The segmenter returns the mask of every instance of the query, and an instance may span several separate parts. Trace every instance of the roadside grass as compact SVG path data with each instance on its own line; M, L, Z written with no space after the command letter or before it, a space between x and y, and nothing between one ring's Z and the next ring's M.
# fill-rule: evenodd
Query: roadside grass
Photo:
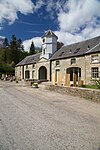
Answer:
M100 89L97 85L84 85L81 87L85 88L96 89Z

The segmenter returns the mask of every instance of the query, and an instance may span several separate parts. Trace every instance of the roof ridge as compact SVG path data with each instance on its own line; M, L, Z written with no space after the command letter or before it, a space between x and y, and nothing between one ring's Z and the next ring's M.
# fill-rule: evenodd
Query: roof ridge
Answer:
M77 44L89 41L100 37L100 36L95 37L91 38L85 40L73 43L71 43L67 45L66 45L63 47L70 46L76 44Z

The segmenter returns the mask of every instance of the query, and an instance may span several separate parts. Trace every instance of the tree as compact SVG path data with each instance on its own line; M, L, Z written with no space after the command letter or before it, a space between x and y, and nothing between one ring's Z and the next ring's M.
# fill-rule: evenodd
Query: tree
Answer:
M22 44L22 40L20 39L17 40L15 36L16 35L12 35L12 38L10 44L10 49L11 57L11 61L14 61L14 65L16 65L21 59L21 53L24 52L24 48Z
M3 48L5 48L9 47L8 39L6 38L5 37L3 44Z
M31 55L35 54L35 50L34 43L33 40L30 47L29 55Z
M7 64L7 57L8 49L9 45L8 40L9 39L5 38L3 44L4 56L3 56L5 64L6 62Z
M17 41L17 49L18 51L17 56L19 59L19 61L23 59L22 54L23 56L24 50L24 46L22 45L22 41L23 40L19 39Z
M25 52L24 50L24 46L22 44L22 40L20 39L17 40L16 36L14 35L13 34L9 45L8 40L6 37L4 40L3 45L0 49L0 74L4 73L8 74L12 73L14 74L15 65L20 61L26 57L27 55L28 57L28 52Z
M65 43L59 42L57 42L57 50L59 50L64 44Z

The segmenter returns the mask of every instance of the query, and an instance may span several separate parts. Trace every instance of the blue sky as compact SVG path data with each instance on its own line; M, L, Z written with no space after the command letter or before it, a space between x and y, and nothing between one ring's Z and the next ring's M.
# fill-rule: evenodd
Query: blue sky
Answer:
M41 47L41 38L40 38L43 34L43 33L49 29L52 29L58 37L59 41L63 42L65 45L68 44L81 41L87 39L100 35L100 0L47 0L0 0L0 6L1 10L0 15L0 36L5 36L10 40L12 35L15 34L17 38L21 38L23 41L23 45L24 43L25 50L28 50L32 40L34 41L35 45Z

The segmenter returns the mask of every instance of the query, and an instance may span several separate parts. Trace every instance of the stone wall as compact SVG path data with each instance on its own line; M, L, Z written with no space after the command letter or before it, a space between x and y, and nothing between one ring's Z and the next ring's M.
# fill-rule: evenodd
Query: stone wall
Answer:
M91 62L91 56L95 55L94 54L90 54L88 55L75 57L76 61L76 63L71 64L71 59L73 58L59 59L59 66L56 66L56 60L52 60L51 67L52 79L52 83L55 84L54 82L56 74L56 70L58 70L59 68L60 72L60 73L62 77L62 84L65 85L66 85L66 72L68 68L75 67L73 68L77 67L81 69L81 76L80 80L84 82L83 83L84 85L88 85L91 84L91 68L94 67L98 67L100 73L100 53L98 53L98 58L99 62L94 62L96 63ZM99 75L100 77L100 74Z
M74 96L78 96L89 100L95 101L100 103L100 90L99 89L97 90L93 89L89 89L74 87L70 87L58 86L50 85L46 85L46 89L58 92L64 94L69 94Z

